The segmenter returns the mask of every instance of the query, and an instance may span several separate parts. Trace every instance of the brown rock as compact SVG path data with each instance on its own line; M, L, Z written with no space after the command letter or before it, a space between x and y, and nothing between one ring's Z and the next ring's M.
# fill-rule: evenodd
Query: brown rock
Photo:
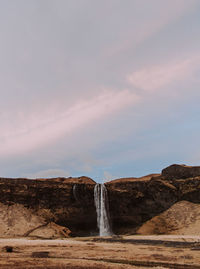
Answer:
M97 230L96 217L96 210L94 204L94 183L90 184L84 184L79 181L73 179L73 182L62 182L55 180L40 180L16 179L0 178L0 203L4 204L8 206L15 204L23 205L22 206L27 209L31 209L37 216L39 216L47 222L53 222L61 226L69 228L72 232L72 234L81 235L88 234ZM81 181L86 179L81 177Z
M145 176L139 177L135 177L123 178L115 179L106 183L107 184L119 183L128 182L142 180L147 181L153 178L153 177L157 177L161 175L159 174L150 174Z
M0 202L5 206L19 205L30 211L40 219L40 225L47 223L54 223L60 226L67 227L72 233L72 235L87 235L97 232L96 211L94 204L94 190L95 182L86 177L74 178L39 179L35 180L21 179L12 179L0 178ZM118 234L129 233L134 234L140 226L149 220L165 211L178 202L184 200L194 203L200 203L200 176L195 177L185 178L186 174L183 173L183 178L166 177L167 173L163 172L162 175L154 174L139 178L127 178L119 179L106 183L106 187L108 191L109 205L112 224L114 233ZM25 232L29 231L36 226L28 228ZM40 231L45 229L41 227Z
M108 190L110 205L110 210L113 227L115 233L125 233L134 234L141 225L152 218L160 214L170 208L174 204L179 201L186 200L193 203L200 203L200 177L189 178L185 179L166 179L165 177L157 175L159 176L153 177L149 180L137 180L110 182L106 185Z
M72 177L64 178L66 177L50 178L47 179L43 178L38 178L34 180L40 181L53 182L64 183L81 184L96 184L96 182L90 178L85 176L83 176L76 178L77 177Z
M192 166L182 165L174 164L162 170L162 176L166 178L167 179L181 179L193 177L200 176L200 166Z
M178 200L178 190L176 186L169 182L161 178L157 177L153 178L150 180L143 180L120 182L115 183L115 182L108 183L106 186L108 190L109 199L110 203L110 213L113 225L114 233L121 233L119 234L128 233L134 234L137 228L143 223L167 209L172 205Z

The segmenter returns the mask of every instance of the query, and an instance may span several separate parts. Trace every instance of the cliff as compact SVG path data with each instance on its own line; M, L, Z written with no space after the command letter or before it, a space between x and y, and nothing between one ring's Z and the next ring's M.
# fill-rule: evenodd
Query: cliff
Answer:
M69 228L72 233L77 235L88 234L96 229L96 214L93 199L93 191L95 183L93 180L86 177L81 177L79 178L68 178L43 179L31 180L18 178L16 179L0 178L0 203L8 206L17 205L21 205L36 215L42 217L48 223L53 222L59 225ZM13 217L15 217L14 213Z
M200 203L200 174L199 167L191 167L183 165L172 165L163 170L161 174L156 174L147 176L140 178L126 178L114 180L106 184L108 190L110 203L110 210L113 226L114 233L136 233L139 227L147 221L168 209L177 202L185 200L194 203ZM196 176L186 178L186 175L194 175ZM183 171L183 178L181 178L181 171Z
M27 210L32 213L30 218L37 220L36 216L40 218L40 221L36 223L34 227L43 225L52 230L56 227L56 231L65 232L64 227L68 228L67 235L71 230L71 235L89 235L97 232L96 211L94 204L94 190L95 182L91 179L87 177L81 177L77 178L65 178L43 179L30 180L26 179L16 179L0 178L0 211L13 212L9 220L16 219L17 215L11 208L14 204L18 208L23 207L24 213ZM130 178L116 179L105 184L108 191L110 213L114 233L135 233L144 223L167 210L176 203L184 200L193 203L200 203L200 178L199 167L189 167L179 165L171 166L163 170L161 174L153 174L139 178ZM29 233L29 226L27 226L27 232ZM183 177L181 177L181 171L183 171Z

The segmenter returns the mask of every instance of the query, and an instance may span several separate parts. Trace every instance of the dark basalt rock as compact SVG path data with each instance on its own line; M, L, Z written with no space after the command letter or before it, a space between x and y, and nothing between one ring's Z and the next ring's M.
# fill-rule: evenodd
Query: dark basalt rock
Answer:
M110 208L111 216L113 224L113 229L115 233L134 233L139 226L154 216L162 212L168 208L178 200L178 189L172 184L163 180L162 178L153 178L148 181L143 181L139 180L134 182L132 181L124 183L108 183L107 186L110 202Z
M133 233L145 222L155 216L163 212L179 201L184 200L195 203L200 203L200 176L197 176L199 167L189 167L177 165L173 165L163 170L161 175L157 174L150 175L142 178L133 178L119 179L106 183L108 192L110 212L114 234ZM22 179L12 179L0 178L0 202L8 205L17 204L21 204L27 208L34 210L35 214L41 215L47 220L70 229L74 235L88 235L97 232L96 211L94 204L94 191L95 181L86 177L79 178L63 178L34 180Z
M200 176L200 166L192 166L182 165L174 164L162 170L162 176L166 178L167 179L173 179L173 178L177 179L181 179L193 177Z
M106 185L108 190L110 202L110 209L113 226L114 233L134 233L137 229L139 227L148 220L170 208L175 203L183 200L195 203L200 203L200 176L180 179L172 175L171 180L162 175L158 176L152 176L150 180L140 179L132 179L128 180L120 179L109 182Z
M95 184L92 180L90 184L86 183L80 183L80 180L75 178L66 184L67 178L64 183L58 179L52 180L53 179L41 180L16 179L0 178L0 202L8 205L17 204L21 204L27 208L33 209L35 213L46 218L48 222L54 222L71 230L73 234L81 235L88 234L92 231L96 231L96 213L94 205L93 194ZM75 199L73 191L74 184L75 185L77 194Z

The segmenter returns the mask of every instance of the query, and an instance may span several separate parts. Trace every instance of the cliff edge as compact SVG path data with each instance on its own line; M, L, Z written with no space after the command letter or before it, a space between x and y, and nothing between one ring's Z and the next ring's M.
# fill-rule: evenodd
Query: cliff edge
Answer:
M87 177L80 177L78 178L69 178L37 179L33 180L20 178L14 179L0 178L0 210L1 214L0 223L3 227L0 232L0 237L5 236L23 236L28 235L31 230L41 226L37 232L32 231L32 235L47 234L51 229L50 237L69 236L80 236L97 234L96 210L94 204L94 187L96 183L91 179ZM114 234L135 234L146 222L163 213L177 203L182 201L191 202L189 209L194 204L200 204L200 168L182 165L172 165L162 170L162 174L153 174L138 178L128 178L118 179L105 183L108 192L110 215ZM25 231L20 232L19 224L24 222ZM16 232L10 232L5 229L11 229ZM26 225L25 222L30 222ZM46 226L46 233L44 231Z

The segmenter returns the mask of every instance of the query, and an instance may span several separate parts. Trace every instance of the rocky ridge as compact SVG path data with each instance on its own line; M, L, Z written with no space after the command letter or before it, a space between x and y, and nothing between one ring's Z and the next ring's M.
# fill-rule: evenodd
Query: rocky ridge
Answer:
M27 180L29 179L14 179L0 178L0 210L5 213L13 210L14 207L23 207L24 213L27 209L33 218L38 218L38 231L33 227L35 236L41 236L48 233L44 231L44 227L55 231L50 233L51 237L56 236L69 236L71 230L71 235L89 235L97 233L96 214L96 210L94 204L94 187L96 183L91 179L87 177L80 177L78 178L65 178L43 179ZM106 187L108 191L110 212L114 234L130 234L137 233L138 229L148 221L161 214L180 201L185 201L198 204L200 203L200 172L199 167L190 167L183 165L173 165L163 169L162 174L154 174L139 178L129 178L117 179L106 183ZM22 215L17 220L17 214L13 213L13 218L17 223L22 221ZM18 237L26 234L14 232ZM31 231L32 227L27 227L27 232ZM8 219L4 218L4 222L8 223ZM8 234L5 236L12 236Z
M151 177L145 177L149 180L138 179L138 180L120 180L108 182L107 187L109 192L110 204L110 210L114 226L115 233L136 233L140 226L142 225L147 221L163 212L179 201L188 201L194 203L200 203L200 175L195 177L183 178L174 175L169 178L169 174L173 175L174 165L172 165L163 170L160 175L154 175ZM187 167L184 165L176 165L177 169L179 166L179 171ZM195 167L191 167L193 174L197 175L199 167L195 172Z
M14 205L23 206L23 208L29 210L33 214L42 218L47 223L54 223L58 225L66 227L70 230L72 235L75 233L80 235L87 234L96 227L96 215L93 200L93 191L95 183L93 180L85 177L78 178L69 178L69 182L66 183L67 179L66 178L46 179L47 180L41 179L31 180L19 178L15 179L0 178L0 203L7 206L7 210ZM18 216L13 213L13 217ZM40 220L41 224L44 223Z

